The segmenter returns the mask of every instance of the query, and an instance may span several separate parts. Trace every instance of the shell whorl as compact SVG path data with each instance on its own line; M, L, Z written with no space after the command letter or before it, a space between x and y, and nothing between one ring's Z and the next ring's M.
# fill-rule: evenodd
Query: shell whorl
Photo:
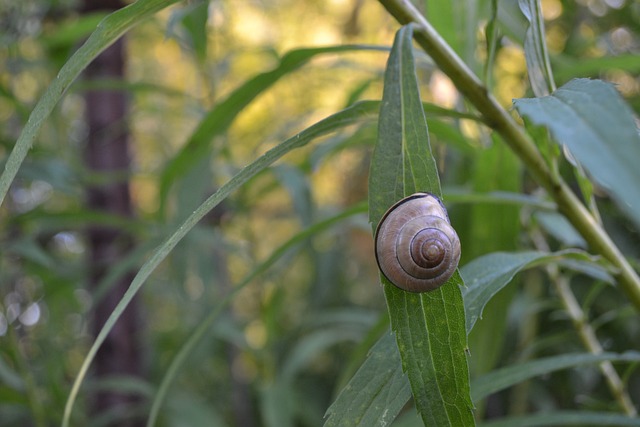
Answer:
M382 218L376 231L375 242L376 259L382 272L389 281L399 288L411 292L424 292L436 289L445 283L455 272L460 258L460 242L455 230L451 227L445 207L436 196L426 193L416 193L401 200L391 207Z

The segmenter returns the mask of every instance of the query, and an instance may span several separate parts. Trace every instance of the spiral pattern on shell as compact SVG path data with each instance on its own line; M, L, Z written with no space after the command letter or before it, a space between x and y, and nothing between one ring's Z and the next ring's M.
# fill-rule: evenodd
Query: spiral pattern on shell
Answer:
M375 242L376 259L382 272L389 281L401 289L411 292L424 292L436 289L445 283L455 272L460 258L460 242L456 232L451 226L445 208L436 196L426 193L416 193L401 200L390 208L382 218L376 231Z

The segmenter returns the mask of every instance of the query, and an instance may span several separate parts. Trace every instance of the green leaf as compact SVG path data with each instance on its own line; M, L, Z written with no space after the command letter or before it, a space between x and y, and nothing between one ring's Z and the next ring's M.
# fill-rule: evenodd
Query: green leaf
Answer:
M39 41L45 46L50 49L57 49L69 47L91 34L105 17L107 14L102 11L85 13L75 19L65 22L58 26L54 32L50 33L42 33L39 37Z
M304 146L312 140L342 127L356 123L365 117L373 113L369 104L356 104L351 107L335 114L319 122L273 148L240 171L204 202L156 249L152 255L137 273L128 289L105 323L85 358L68 398L63 419L63 426L68 426L71 412L81 384L95 355L108 334L124 310L154 270L169 254L172 250L202 218L235 190L244 184L255 175L292 150Z
M573 258L586 261L592 261L587 253L574 250L569 250L554 253L536 252L505 253L501 252L493 253L480 257L467 264L460 270L467 286L463 291L466 314L467 328L468 332L472 330L477 320L481 317L483 308L492 297L511 281L516 274L524 269L530 268L538 265L568 258Z
M36 105L18 139L5 165L4 170L0 178L0 207L10 186L35 139L43 123L51 113L57 103L82 70L98 55L113 43L129 29L160 10L176 2L178 0L138 0L138 1L111 14L102 21L88 39L65 64Z
M577 76L583 77L600 75L604 71L614 69L636 74L640 72L640 55L631 53L629 54L622 54L614 56L605 56L594 58L580 58L554 57L555 74L557 78L565 81Z
M29 261L40 265L46 268L53 269L56 263L56 262L49 252L45 251L39 243L35 241L33 236L21 238L4 247L7 254L11 254L18 257L25 262Z
M205 59L207 54L207 23L209 16L209 1L198 0L187 5L183 8L174 12L170 18L167 27L167 33L170 34L176 31L175 24L181 24L185 38L178 34L176 36L177 40L184 39L181 43L188 44L197 60L202 63Z
M504 191L492 191L484 193L470 192L468 190L453 188L446 188L444 191L448 202L452 204L458 204L462 203L471 204L513 205L521 207L524 206L535 208L537 210L556 210L557 208L555 204L539 197L520 193L515 193Z
M480 424L483 427L509 427L570 426L639 426L640 420L636 417L631 417L621 414L601 412L579 411L558 411L515 417L506 418Z
M304 146L312 140L342 127L356 123L373 113L370 108L370 104L356 104L351 107L330 116L280 144L268 151L239 172L203 203L157 248L151 257L138 272L120 301L107 320L85 358L71 390L65 409L63 421L63 426L68 426L72 408L83 380L98 350L122 313L145 282L156 268L169 254L178 243L203 217L234 191L258 173L292 150Z
M14 371L14 368L9 365L5 359L9 357L4 353L0 358L0 379L2 382L3 386L17 391L24 392L25 388L25 381L18 372Z
M472 406L469 396L469 380L466 353L467 346L464 325L464 307L459 286L463 284L457 272L446 284L433 291L417 294L401 291L381 275L392 324L402 359L402 366L409 379L416 406L426 425L474 425ZM379 124L378 141L373 154L370 174L369 191L370 220L374 229L387 208L402 198L418 191L425 191L441 196L441 190L435 162L431 154L427 127L416 78L412 44L412 26L406 26L398 30L387 65Z
M499 33L500 33L498 25L498 0L491 0L491 16L485 28L485 36L487 48L487 58L484 64L484 81L486 88L492 88L492 76L496 55L498 48Z
M174 392L171 397L169 408L165 422L167 426L211 427L228 427L223 414L218 413L213 405L203 400L201 395L196 393L182 392Z
M361 337L361 332L347 327L343 324L329 328L323 328L309 333L299 340L291 350L282 365L282 370L279 375L281 381L292 384L295 379L295 376L304 370L318 354L340 343L349 341L356 342Z
M640 139L632 111L612 85L599 80L575 79L555 91L552 95L541 98L529 99L518 99L513 102L521 116L526 117L536 124L548 127L557 142L567 147L573 156L586 170L593 179L609 193L622 211L640 228L640 188L637 184L640 180L640 170L636 163L640 156Z
M518 206L475 204L464 210L464 220L468 225L468 229L463 228L460 232L464 237L461 243L464 250L464 260L473 259L490 252L516 250L521 228L521 210ZM491 298L486 309L493 314L476 326L467 336L470 349L476 349L470 359L470 371L472 377L491 371L498 363L503 350L508 324L507 319L512 300L518 291L517 286L511 286ZM494 140L490 146L475 154L476 161L473 168L473 189L479 193L493 191L514 192L521 191L522 181L522 168L517 158L497 136L493 134ZM484 405L476 405L476 417L481 419L484 412ZM467 313L466 322L470 321Z
M462 5L460 0L450 0L448 1L425 1L426 16L439 34L440 34L447 44L453 48L457 53L461 54L465 34L461 30L464 25L464 20L468 11L462 9ZM466 6L470 6L467 2Z
M282 186L288 190L290 199L293 204L294 210L298 216L303 227L309 226L314 216L314 207L312 197L312 192L309 181L302 170L291 165L287 165L283 164L273 168L273 171L276 177L280 182Z
M153 395L153 387L147 381L135 376L127 375L111 375L111 376L88 382L87 387L89 389L93 392L100 391L106 391L119 392L125 394L134 394L148 398Z
M389 338L385 336L378 341L371 353L327 412L331 415L326 425L375 425L372 420L390 421L394 419L411 396L403 391L408 385L408 379L399 368L401 363L400 354ZM585 254L569 251L552 254L537 252L527 252L519 254L505 253L495 253L479 258L461 268L461 275L470 279L469 288L465 289L465 308L468 318L475 319L466 323L466 333L470 332L487 302L501 289L508 284L516 273L524 269L544 263L569 257L586 258ZM388 407L384 406L387 388L393 388L406 400L396 402ZM372 372L393 374L372 377ZM369 424L359 424L359 420L366 420ZM333 419L340 413L339 423Z
M587 244L583 237L582 237L564 215L557 212L536 212L533 217L545 231L563 245L569 247L587 248Z
M399 368L401 362L398 352L389 335L385 335L374 346L368 358L328 410L330 417L325 426L354 426L385 425L394 420L411 396L409 392L409 385L406 377ZM604 361L635 362L640 361L640 352L626 352L622 354L604 353L596 355L581 353L556 356L507 367L483 376L472 382L472 395L475 403L490 394L504 389L526 380L558 370L589 364L599 363ZM495 424L516 426L537 424L516 424ZM561 425L550 422L542 425Z
M316 48L307 48L291 50L282 57L279 64L272 70L258 74L233 91L230 95L215 106L205 115L180 151L169 161L162 174L160 181L160 211L163 212L170 187L174 181L183 175L191 168L192 164L199 161L209 148L209 144L215 137L224 133L242 110L257 97L284 76L300 68L315 57L320 55L369 50L387 51L387 48L377 46L357 45L341 45Z
M327 411L328 418L324 427L341 426L387 426L393 421L411 397L411 389L407 378L403 375L401 361L392 334L385 334L372 348L366 360L348 384L342 391Z
M525 35L524 46L528 74L531 86L534 93L537 97L545 96L555 90L555 85L546 45L545 34L544 19L540 3L540 0L519 0L519 5L522 12L530 23Z
M198 327L192 331L189 337L172 360L163 377L160 385L152 403L147 423L148 427L154 426L159 414L162 405L169 391L170 386L189 356L218 319L223 310L231 303L237 294L256 278L265 272L294 247L310 237L319 233L353 215L364 212L364 206L357 205L339 214L318 222L292 237L277 249L264 261L253 269L240 283L235 286L231 292L212 309L210 314L200 322Z
M475 401L482 399L493 393L499 391L526 380L558 370L589 364L593 364L606 361L617 362L640 362L640 352L633 351L629 351L621 354L613 353L590 354L586 353L567 354L540 359L510 366L494 371L479 378L473 381L472 386L472 396Z
M429 129L430 134L435 136L464 153L474 154L476 149L472 147L469 141L451 121L445 119L467 119L477 121L482 123L482 118L476 115L461 112L454 110L443 108L433 104L427 103L423 103L423 110L430 116ZM345 148L358 144L367 144L371 141L375 140L375 136L377 131L368 126L360 128L350 136L335 137L330 143L324 143L318 146L316 150L309 156L307 168L314 169L318 167L321 161L325 161L333 155ZM364 100L359 102L366 103L373 103L377 104L379 109L381 101ZM442 119L434 119L437 117Z
M502 288L508 284L517 273L532 263L547 257L551 258L554 256L540 252L526 252L516 253L498 252L479 257L464 266L461 273L465 279L467 286L463 291L465 303L466 317L466 331L471 331L477 320L481 317L483 308Z
M377 321L373 324L369 324L369 328L366 334L360 339L358 344L353 349L350 353L349 357L336 382L335 390L340 391L344 388L355 375L358 370L365 364L372 348L385 333L389 333L389 320L387 312L377 314ZM397 359L397 366L400 366L400 360L395 347L395 343L392 339L392 346ZM350 402L349 396L344 400ZM357 393L357 389L352 391Z

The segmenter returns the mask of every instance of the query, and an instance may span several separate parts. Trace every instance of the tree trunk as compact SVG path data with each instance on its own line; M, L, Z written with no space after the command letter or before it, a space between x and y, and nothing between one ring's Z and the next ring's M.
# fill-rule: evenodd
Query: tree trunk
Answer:
M89 132L85 153L86 166L90 172L112 175L102 183L87 187L87 202L89 209L126 217L132 216L128 177L130 159L128 146L127 113L127 100L125 91L91 90L85 94L87 123ZM139 327L138 301L134 298L105 341L96 356L94 364L96 381L113 376L141 376L141 350L138 339ZM114 227L92 226L88 231L90 281L94 287L112 267L125 257L132 246L133 240L131 235ZM130 417L125 415L137 401L137 396L109 390L96 392L92 398L92 417L103 415L107 411L125 416L126 421L117 421L119 426L135 427L143 425L143 420ZM125 66L124 40L121 39L101 54L86 70L86 79L123 79ZM133 274L129 273L121 278L93 308L93 332L96 336L130 284ZM116 10L123 5L118 1L85 0L83 11Z

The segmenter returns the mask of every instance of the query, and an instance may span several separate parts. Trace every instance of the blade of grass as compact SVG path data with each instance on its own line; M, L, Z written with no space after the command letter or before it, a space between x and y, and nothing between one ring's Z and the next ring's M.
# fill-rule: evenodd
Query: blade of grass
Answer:
M495 64L495 59L498 48L499 33L500 33L498 25L498 0L491 0L491 16L485 28L485 33L487 56L483 66L484 74L484 83L486 87L491 88L492 86L492 78L493 68Z
M74 54L65 64L36 105L9 156L0 179L0 207L2 204L10 186L33 143L42 125L71 84L95 57L112 44L128 30L156 12L178 1L176 0L138 0L138 1L111 14L104 18L89 38Z
M510 417L496 420L480 424L481 427L538 427L549 426L553 427L564 426L623 426L636 427L640 424L638 419L615 413L584 411L558 411L556 412L547 412L516 417Z
M260 264L237 285L233 289L227 296L214 307L212 311L199 325L192 333L171 362L164 376L153 400L148 420L147 427L151 427L155 425L161 407L173 381L189 356L200 341L218 318L224 308L235 298L237 294L257 277L265 272L277 261L293 248L307 239L354 215L367 212L365 204L358 204L336 215L316 223L292 237L275 251L264 261Z
M448 203L453 204L490 204L503 205L526 206L531 207L537 210L548 211L554 211L558 208L553 203L536 196L519 193L514 193L505 191L475 192L471 192L468 190L456 188L445 188L444 191Z
M494 393L526 380L558 370L589 364L595 364L605 361L618 362L640 362L640 352L630 351L621 354L613 353L603 353L599 354L583 353L567 354L540 359L510 366L496 370L477 379L472 382L472 396L474 401L482 399Z
M169 190L173 182L187 171L193 163L200 160L207 149L210 142L217 136L225 132L240 112L257 97L272 86L283 77L292 72L297 70L314 58L321 55L360 51L388 51L387 47L363 45L340 45L315 48L305 48L292 50L283 55L278 65L272 70L260 73L247 81L235 90L226 98L209 111L201 121L177 155L174 156L164 170L160 180L160 212L163 212Z
M531 86L534 93L537 97L545 96L552 92L556 89L546 44L545 35L544 18L542 14L542 8L539 0L519 0L519 5L522 12L530 23L525 36L524 47L528 73Z
M342 127L356 123L364 117L371 116L375 113L369 104L356 104L351 107L341 111L315 124L270 150L240 171L204 202L157 248L150 258L137 273L128 289L105 323L85 358L71 390L65 408L62 427L68 427L72 409L80 387L97 352L103 342L124 310L141 287L155 269L169 254L182 238L210 211L234 191L245 183L252 177L292 150L304 146L312 140Z
M626 71L633 74L640 73L640 55L634 54L621 54L614 56L605 56L594 58L580 58L578 59L559 57L554 56L553 62L556 67L555 75L560 80L568 80L577 76L584 77L593 76L597 76L601 73L612 69Z

